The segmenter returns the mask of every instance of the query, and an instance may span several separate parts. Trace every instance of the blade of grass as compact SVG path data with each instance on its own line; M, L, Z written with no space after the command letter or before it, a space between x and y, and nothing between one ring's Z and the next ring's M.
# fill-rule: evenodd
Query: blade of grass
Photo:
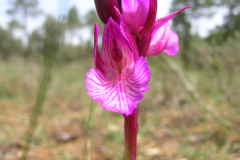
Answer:
M56 27L54 31L52 32L52 36L47 40L50 40L48 44L47 42L45 45L46 50L47 48L45 55L45 61L44 65L43 74L40 84L39 84L37 96L35 102L34 109L30 117L29 127L28 128L26 134L26 138L25 142L26 142L23 149L23 153L21 159L22 160L26 160L29 149L30 144L32 140L33 135L38 123L38 118L42 111L44 103L46 97L46 93L48 88L51 76L51 72L53 64L55 59L56 53L59 47L60 35L58 35L58 33L60 25L58 25L58 21L56 25L52 27Z
M87 124L87 130L85 139L84 148L82 160L86 159L85 158L85 157L87 150L87 142L90 126L91 118L93 111L93 99L91 99L91 103L90 106L88 119Z
M93 142L94 142L93 139L93 132L94 134L93 130L95 119L95 115L94 117L95 112L95 108L93 105L92 115L93 115L91 127L91 141L90 154L90 159L92 160L92 156Z

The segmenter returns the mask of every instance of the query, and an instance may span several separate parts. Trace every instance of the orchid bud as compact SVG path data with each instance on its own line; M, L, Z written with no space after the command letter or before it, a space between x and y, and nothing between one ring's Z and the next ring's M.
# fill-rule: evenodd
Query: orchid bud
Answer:
M122 12L123 16L127 23L131 32L136 35L143 34L144 34L151 30L151 29L154 24L156 16L157 10L157 0L122 0L121 5Z
M119 18L120 14L119 7L118 3L120 3L116 0L94 0L95 2L96 9L99 17L101 21L105 24L107 23L110 17L111 17L117 22L119 22Z

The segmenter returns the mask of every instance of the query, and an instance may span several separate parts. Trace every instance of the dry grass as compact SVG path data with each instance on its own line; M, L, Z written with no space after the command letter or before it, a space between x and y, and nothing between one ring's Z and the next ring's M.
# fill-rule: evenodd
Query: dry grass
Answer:
M223 127L211 116L202 111L187 93L176 77L163 62L159 63L160 59L149 58L149 62L152 73L152 77L149 85L151 89L145 93L145 96L139 106L138 160L143 160L147 159L156 160L237 160L240 156L240 140L238 135L234 134L231 130L238 130L240 126L239 108L231 107L227 100L224 100L224 94L220 92L222 88L217 88L211 78L201 79L203 72L193 73L185 73L201 96L207 103L212 105L219 118L223 116L231 122L231 129L227 129ZM28 158L30 160L77 160L82 158L87 127L87 121L91 99L86 93L85 83L86 73L93 65L93 58L67 64L56 64L53 70L52 79L48 94L31 147ZM29 116L32 110L37 87L39 82L41 69L39 63L34 61L26 61L20 58L16 57L7 62L0 61L0 159L7 160L13 160L17 159L21 156L25 133L27 129L28 125ZM122 159L123 147L123 120L122 115L104 110L98 102L94 102L94 122L91 126L92 142L90 137L87 139L88 144L87 153L89 160L91 155L93 160L109 160ZM90 154L92 144L92 154ZM218 96L222 95L223 99Z

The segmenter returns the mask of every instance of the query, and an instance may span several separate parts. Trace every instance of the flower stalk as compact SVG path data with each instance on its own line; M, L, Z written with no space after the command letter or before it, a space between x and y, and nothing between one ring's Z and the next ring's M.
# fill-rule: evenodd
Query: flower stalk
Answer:
M136 156L137 142L138 124L138 108L136 108L133 113L133 114L129 116L125 116L124 114L124 121L125 119L124 126L125 144L124 156L124 160L136 160Z

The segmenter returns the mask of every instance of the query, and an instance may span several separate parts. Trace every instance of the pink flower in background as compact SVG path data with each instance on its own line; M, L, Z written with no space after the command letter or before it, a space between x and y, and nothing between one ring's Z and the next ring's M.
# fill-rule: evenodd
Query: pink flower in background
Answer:
M124 19L120 17L120 25L116 22L111 18L110 18L104 29L103 38L103 46L102 48L101 57L98 51L97 41L99 32L99 28L97 24L95 26L95 39L94 43L95 47L95 68L91 69L87 74L87 78L85 82L88 90L88 94L96 101L100 101L103 107L108 110L121 113L127 116L131 115L138 104L143 97L143 92L149 89L147 85L150 78L150 70L147 63L146 58L142 57L138 58L137 47L131 34L126 26Z
M149 55L150 56L154 56L162 52L166 52L168 55L172 56L176 55L179 50L179 44L178 46L179 39L177 34L173 31L172 31L168 22L170 20L178 13L188 8L192 7L193 6L188 6L171 14L161 18L157 18L153 26L149 32L139 37L138 48L140 55L145 57L145 56Z
M153 30L151 34L151 39L148 50L147 51L147 55L152 56L154 56L162 52L166 52L168 55L172 56L176 55L179 50L179 46L178 43L179 39L177 34L173 31L172 32L169 23L165 23L165 24L159 27L160 26L156 26Z

